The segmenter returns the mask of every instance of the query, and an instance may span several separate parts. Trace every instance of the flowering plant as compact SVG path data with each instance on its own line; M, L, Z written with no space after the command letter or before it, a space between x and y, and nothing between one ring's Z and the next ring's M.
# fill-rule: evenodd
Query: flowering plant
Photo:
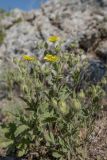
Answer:
M53 54L44 54L43 60L55 63L45 63L44 61L40 61L36 58L30 56L24 55L23 58L25 61L15 62L16 68L9 70L7 79L11 92L14 87L14 82L18 85L20 89L20 97L26 104L22 111L15 115L14 121L8 122L2 126L5 133L5 140L9 143L5 143L9 154L19 157L25 156L29 159L48 160L56 159L61 160L74 160L87 159L85 150L87 141L91 132L93 128L93 124L96 112L97 113L100 109L99 99L103 96L104 91L102 89L100 83L96 86L91 86L85 90L78 91L76 90L80 76L80 68L84 65L81 62L81 54L77 55L72 51L71 53L67 52L62 53L59 44L58 56ZM48 40L56 41L58 37L52 37ZM46 50L48 50L48 46L46 46ZM31 63L26 63L27 60ZM77 49L73 47L74 51ZM76 64L79 64L76 68ZM2 142L0 145L2 146Z

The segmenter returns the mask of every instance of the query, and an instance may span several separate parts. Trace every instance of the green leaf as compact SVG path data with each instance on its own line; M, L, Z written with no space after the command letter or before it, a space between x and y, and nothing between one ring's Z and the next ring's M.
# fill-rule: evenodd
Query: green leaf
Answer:
M48 122L53 122L57 119L55 118L57 117L53 116L53 112L46 112L46 110L44 110L44 113L46 113L42 115L40 119L41 119L41 121L45 123Z
M46 42L45 41L44 46L47 50L48 48L48 43Z
M21 150L18 152L18 157L21 157L25 155L26 153L25 149Z
M6 141L0 141L0 147L2 148L6 148L10 145L14 143L13 142L12 140L8 140Z
M61 158L62 155L57 152L54 152L52 153L53 157L57 158Z
M46 132L45 131L44 136L46 140L46 141L51 142L51 140L50 136L48 132Z
M59 141L59 143L61 146L65 146L64 142L62 138L58 137Z
M43 121L44 123L48 122L46 123L50 122L54 122L56 119L56 117L46 117Z
M50 137L52 142L55 144L55 141L54 136L52 132L50 132Z
M46 140L47 141L51 143L54 143L55 145L55 140L52 132L48 133L49 132L45 132L44 136Z
M16 137L20 135L22 133L28 129L30 128L26 125L21 125L16 129L15 134Z

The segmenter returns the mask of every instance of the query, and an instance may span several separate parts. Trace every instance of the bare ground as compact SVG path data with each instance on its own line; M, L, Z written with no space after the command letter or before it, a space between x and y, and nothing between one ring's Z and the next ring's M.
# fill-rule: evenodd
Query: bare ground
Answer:
M101 116L101 118L99 115L99 119L96 120L95 125L94 131L91 136L90 138L89 153L89 158L90 156L89 160L107 160L107 111L102 111Z

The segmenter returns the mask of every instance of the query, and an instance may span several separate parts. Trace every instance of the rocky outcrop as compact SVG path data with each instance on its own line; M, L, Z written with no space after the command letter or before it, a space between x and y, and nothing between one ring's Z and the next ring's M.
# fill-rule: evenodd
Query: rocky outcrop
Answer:
M56 0L54 1L50 0L41 7L41 9L37 10L33 10L29 12L25 12L17 9L11 11L9 16L4 16L6 17L1 20L1 25L5 28L6 36L5 40L3 45L5 46L5 50L6 51L1 54L8 56L19 55L23 53L27 53L38 54L35 50L38 41L41 40L47 39L47 37L54 34L59 36L63 38L64 39L75 39L79 41L80 47L84 49L87 52L96 42L97 41L102 38L107 38L106 27L107 16L106 5L106 1L102 0L86 0L88 1L80 0L70 0L62 1ZM103 25L101 24L104 23Z

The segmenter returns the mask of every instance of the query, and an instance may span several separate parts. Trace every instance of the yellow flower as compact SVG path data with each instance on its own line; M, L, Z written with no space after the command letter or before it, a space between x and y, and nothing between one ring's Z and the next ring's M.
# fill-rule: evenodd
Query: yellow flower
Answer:
M33 61L37 58L36 57L27 55L23 55L22 58L27 61Z
M44 58L44 60L52 62L57 62L59 59L59 57L55 55L47 54Z
M54 43L60 40L60 37L56 36L50 36L48 39L49 42L53 42Z

